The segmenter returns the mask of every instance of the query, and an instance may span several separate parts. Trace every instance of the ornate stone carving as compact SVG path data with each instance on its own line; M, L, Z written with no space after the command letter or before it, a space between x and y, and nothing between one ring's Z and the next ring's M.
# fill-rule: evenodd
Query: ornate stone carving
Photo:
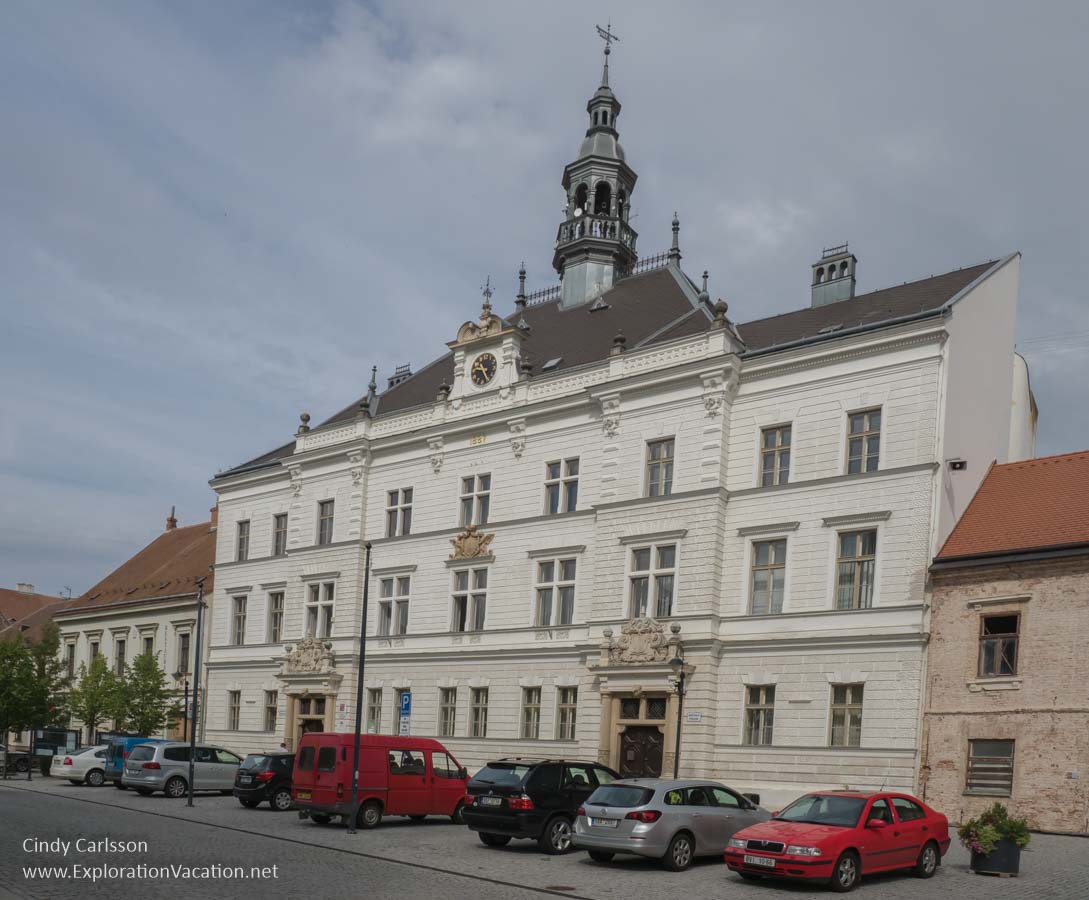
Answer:
M444 461L444 439L440 436L428 439L429 459L434 472L437 474L441 469Z
M351 466L349 470L353 485L360 485L363 473L363 457L364 455L362 451L349 451L347 457Z
M480 317L479 321L467 321L459 328L456 340L447 344L452 347L470 343L484 338L493 337L504 332L508 328L501 318L486 308Z
M331 649L326 648L323 642L316 638L304 638L296 644L284 659L281 674L294 674L327 673L335 670L335 659Z
M510 434L510 443L513 454L516 458L520 458L525 450L527 441L526 434L526 426L525 419L516 419L508 422Z
M301 466L295 465L289 467L289 473L293 495L298 497L301 493L302 487L302 470Z
M620 431L620 398L617 393L599 398L602 412L602 425L604 434L609 437L615 437Z
M464 532L451 540L453 550L449 559L472 559L487 556L489 547L495 535L479 533L477 525L467 525Z
M623 624L619 639L614 643L609 636L608 657L611 663L640 663L667 662L671 657L671 641L667 638L663 625L652 618L644 617Z
M730 367L721 371L700 375L703 387L703 401L707 416L713 418L720 414L727 403L731 401L739 385L739 381L736 371Z

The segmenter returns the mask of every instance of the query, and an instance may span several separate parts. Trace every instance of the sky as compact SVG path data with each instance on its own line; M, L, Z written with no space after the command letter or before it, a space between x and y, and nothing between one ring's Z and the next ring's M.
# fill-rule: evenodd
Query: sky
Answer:
M679 214L684 268L694 277L709 269L711 296L725 298L738 322L808 305L810 266L825 247L851 241L860 293L1022 251L1018 345L1027 358L1040 411L1039 455L1089 448L1089 184L1085 164L1089 134L1089 6L1081 2L626 2L188 2L7 2L0 14L0 587L30 581L42 593L82 592L159 534L172 505L183 525L206 520L215 499L207 481L216 473L290 440L304 409L318 421L362 395L373 364L383 385L397 364L424 365L479 308L481 283L490 275L500 312L511 310L522 259L531 289L552 286L551 248L564 200L560 180L586 129L585 104L600 78L601 45L593 26L612 20L611 83L622 103L620 138L639 179L631 204L644 256L668 248L673 210Z

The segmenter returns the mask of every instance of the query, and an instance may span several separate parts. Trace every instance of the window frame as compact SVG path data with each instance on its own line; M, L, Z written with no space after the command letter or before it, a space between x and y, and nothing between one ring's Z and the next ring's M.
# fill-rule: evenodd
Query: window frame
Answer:
M761 427L759 433L757 484L761 487L771 487L790 483L790 470L792 461L793 421ZM776 442L774 446L769 448L765 446L765 436L774 432ZM772 460L772 467L769 471L764 462L769 456ZM789 431L787 443L782 443L782 435L783 431ZM787 458L785 467L781 464L784 452ZM771 481L765 484L765 476L770 473Z
M845 475L860 475L880 470L882 437L885 422L883 406L880 405L846 412L844 449L845 459L843 471ZM851 420L857 416L863 416L863 430L856 433L851 432ZM854 439L861 441L862 452L860 456L853 457L851 451L851 443ZM878 444L876 454L871 454L868 449L870 440L876 438ZM851 462L854 457L860 460L858 471L851 471ZM871 418L875 413L878 417L878 425L876 429L871 427ZM873 466L868 465L872 456Z
M488 565L452 569L450 632L455 634L478 633L485 630L487 621L487 602L488 584L490 577ZM459 601L464 601L464 627L458 629L459 613ZM466 587L459 587L459 577L462 573L466 575ZM484 583L482 588L477 583L480 572L484 577Z
M645 449L644 486L643 497L671 497L676 468L676 436L671 436L647 440ZM653 455L653 447L666 447L668 444L669 456L663 455L655 459ZM668 477L663 476L661 466L666 466L668 470ZM655 466L659 467L659 474L657 478L652 475Z
M114 643L114 675L120 678L124 677L125 666L127 665L127 638L115 638Z
M414 498L414 487L410 486L386 491L386 538L406 536L411 534L412 511Z
M865 693L865 682L830 683L829 700L829 737L828 746L852 749L863 747L861 739L864 719ZM844 712L844 722L842 726L844 737L843 742L836 743L836 726L835 722L837 709ZM851 743L852 732L850 714L856 708L858 712L858 724L857 729L858 743ZM842 703L836 703L836 688L846 688L846 700ZM853 702L853 691L856 687L860 693L858 701Z
M455 737L457 719L458 687L439 687L439 737Z
M574 624L577 595L578 558L576 555L533 558L532 626L539 628L567 627ZM541 596L544 591L550 591L548 621L542 621L542 600ZM564 621L563 597L565 590L570 592L570 616ZM551 564L551 580L542 580L542 569ZM565 566L568 562L573 566L574 571L571 578L565 577Z
M677 614L676 610L679 580L680 543L677 539L668 541L633 544L628 547L627 566L627 588L626 595L628 619L632 621L639 618L648 617L657 619L666 618ZM661 612L658 602L660 590L658 581L665 577L671 577L670 604L668 611ZM636 582L645 578L647 582L646 601L645 606L637 615L635 605L634 587ZM645 569L636 569L636 554L642 551L650 551L649 567ZM673 565L664 567L659 565L661 549L673 548ZM654 613L649 612L653 603Z
M489 687L471 687L469 699L470 706L469 737L478 738L487 738L488 717Z
M881 530L876 526L843 529L834 533L834 562L832 572L832 609L839 611L855 611L874 608L878 593L878 552L880 544ZM852 578L851 605L841 606L839 601L840 585L840 565L852 565ZM841 557L842 539L848 536L854 536L856 555L849 557ZM868 563L872 564L870 575L870 585L866 604L862 605L863 593L863 567ZM874 547L872 555L860 552L864 547L864 536L873 533Z
M227 731L240 731L241 696L241 690L229 690L227 700Z
M240 520L236 522L236 549L235 562L247 561L249 557L251 526L250 519Z
M492 476L490 472L462 476L459 480L459 493L458 518L459 526L464 528L469 525L483 526L487 524L490 514L490 503L492 488ZM466 483L471 481L472 487L467 490Z
M577 510L579 480L581 469L581 461L579 456L546 461L545 466L544 495L544 515L559 515ZM553 477L549 469L553 466L558 466L557 474ZM553 489L556 509L552 509ZM569 471L574 463L574 475ZM573 487L574 499L570 496Z
M274 558L279 557L286 556L287 552L288 522L288 513L284 512L274 514L272 528L272 543L271 554ZM280 525L282 519L282 529Z
M578 686L557 686L556 739L563 741L576 741L577 728Z
M977 678L1008 678L1017 676L1020 662L1020 644L1022 615L1020 611L1011 611L1007 612L989 612L980 615L979 632L979 648L977 664ZM995 671L989 672L984 671L984 660L986 647L989 643L1001 646L1002 642L1011 640L1013 643L1012 672ZM986 621L990 619L1007 618L1013 617L1016 621L1015 631L992 634L985 634Z
M745 684L744 707L744 718L742 740L743 746L774 746L774 723L776 692L776 684ZM756 691L756 703L753 698Z
M964 791L965 795L1000 797L1009 797L1013 795L1016 758L1016 740L1007 738L969 738L968 743L965 772ZM983 760L994 761L1007 759L1006 757L974 755L973 751L976 745L985 743L996 744L1008 744L1010 751L1008 758L1009 789L980 786L973 787L973 770L978 767L973 765L973 760ZM1003 767L1002 773L1005 774L1007 768Z
M316 541L317 546L327 546L333 544L333 531L335 519L335 498L318 501L318 523Z
M230 643L231 646L244 646L246 633L248 598L247 594L232 595Z
M330 639L333 635L333 628L335 621L336 581L313 581L306 584L306 599L304 605L304 636L325 640Z
M192 671L190 665L191 650L192 648L191 631L186 630L177 632L177 669L184 674L188 674Z
M264 690L264 731L267 733L274 733L278 723L278 710L279 694L278 690Z
M749 550L748 606L750 615L778 615L784 611L787 585L787 561L789 554L789 538L785 536L772 536L768 535L750 541ZM755 604L756 592L756 577L758 572L768 572L770 578L768 592L768 608L761 611L757 610ZM777 569L782 571L782 582L781 593L778 599L778 610L775 607L774 575ZM758 547L769 544L769 563L762 565L758 563ZM782 544L782 562L778 562L775 557L775 547Z
M283 623L285 604L285 590L277 590L267 592L267 633L268 643L275 644L281 643L284 637L283 628ZM276 598L280 598L278 604Z
M521 694L521 707L519 735L521 739L532 740L540 740L542 686L537 686L522 687Z
M383 705L383 688L367 688L365 719L365 734L381 734ZM373 724L374 731L371 730Z

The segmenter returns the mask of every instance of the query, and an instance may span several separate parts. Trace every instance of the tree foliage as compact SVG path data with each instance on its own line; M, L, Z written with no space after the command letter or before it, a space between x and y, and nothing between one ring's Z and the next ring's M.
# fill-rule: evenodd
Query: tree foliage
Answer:
M71 683L65 662L60 655L60 632L55 623L50 622L42 628L39 639L29 644L29 652L33 663L35 675L35 688L32 700L34 725L40 727L62 724L67 721L67 693Z
M167 685L165 675L153 654L142 654L136 658L131 666L126 667L126 676L119 686L118 720L123 729L140 735L153 736L177 721L182 714L181 705Z
M34 726L35 698L35 665L30 649L21 636L17 635L12 638L0 641L0 735L5 735L10 731L21 731Z
M87 740L93 742L96 729L106 720L123 717L121 706L123 699L119 681L110 669L104 656L99 653L91 662L90 667L81 664L78 684L73 688L68 697L68 706L72 714L81 721L87 729Z

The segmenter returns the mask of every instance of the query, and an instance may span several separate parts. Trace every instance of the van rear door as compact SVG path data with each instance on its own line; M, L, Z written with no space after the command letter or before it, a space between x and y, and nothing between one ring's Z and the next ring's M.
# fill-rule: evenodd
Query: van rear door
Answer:
M391 749L387 752L389 771L389 792L387 804L387 813L395 815L425 815L431 812L432 794L425 753L423 749Z
M304 737L301 745L298 749L293 776L293 792L295 800L306 801L311 801L313 797L313 789L315 781L315 768L317 751L316 742L312 739Z

